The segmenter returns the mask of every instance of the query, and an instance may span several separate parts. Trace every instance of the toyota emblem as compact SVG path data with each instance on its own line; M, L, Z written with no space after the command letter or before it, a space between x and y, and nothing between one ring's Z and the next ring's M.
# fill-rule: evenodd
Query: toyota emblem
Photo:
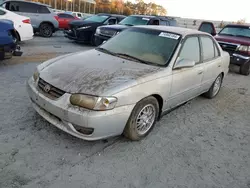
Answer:
M51 88L50 85L49 86L48 84L44 86L44 90L47 94L49 92Z

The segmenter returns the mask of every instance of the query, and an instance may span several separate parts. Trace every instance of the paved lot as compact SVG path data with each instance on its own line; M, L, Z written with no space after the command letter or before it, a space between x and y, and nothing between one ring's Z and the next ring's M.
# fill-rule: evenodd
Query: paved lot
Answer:
M114 188L124 187L129 188L243 188L250 188L250 78L233 73L229 74L224 83L220 94L215 99L211 100L200 97L175 110L164 117L147 138L139 142L131 142L122 137L113 138L106 141L88 142L75 138L57 129L41 118L32 108L26 93L25 82L32 74L37 64L43 59L49 58L49 54L54 54L54 56L79 50L86 50L90 48L75 44L58 35L50 39L37 38L23 45L24 55L19 61L15 58L0 65L0 173L0 188L14 188L18 187L27 188Z

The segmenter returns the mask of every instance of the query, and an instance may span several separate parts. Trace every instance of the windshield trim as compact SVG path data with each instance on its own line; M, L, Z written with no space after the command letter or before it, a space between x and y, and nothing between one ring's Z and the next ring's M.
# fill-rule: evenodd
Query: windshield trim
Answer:
M172 52L170 56L169 55L169 59L164 63L166 64L159 64L152 62L148 62L147 65L161 67L168 67L173 58L173 57L176 52L176 50L177 50L180 43L183 37L183 35L179 33L163 30L154 29L146 28L134 27L130 27L132 28L126 29L126 31L133 30L151 31L165 32L173 34L180 36L177 40L176 46L174 47ZM98 47L94 49L101 52L109 55L118 57L123 59L127 59L126 58L114 55L116 54L116 52L106 53L100 50L97 50L98 48ZM144 64L140 62L138 62L140 61L130 60L134 62ZM103 47L101 46L103 45L99 46L100 47ZM116 37L115 35L114 37ZM114 54L111 54L112 53Z

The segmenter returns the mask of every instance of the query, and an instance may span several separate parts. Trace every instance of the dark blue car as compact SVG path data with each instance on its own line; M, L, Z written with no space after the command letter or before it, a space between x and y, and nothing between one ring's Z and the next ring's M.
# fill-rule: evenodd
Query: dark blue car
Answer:
M22 51L21 53L20 48L18 44L17 46L17 34L15 28L14 30L14 25L12 21L8 20L0 20L0 60L11 58L13 55L16 56L20 56L22 55Z

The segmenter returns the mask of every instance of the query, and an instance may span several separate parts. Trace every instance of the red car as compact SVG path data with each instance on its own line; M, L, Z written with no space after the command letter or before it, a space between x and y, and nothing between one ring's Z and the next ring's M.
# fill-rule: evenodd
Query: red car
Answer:
M209 33L214 36L224 51L227 51L230 55L230 63L236 65L240 66L240 74L245 75L249 75L250 73L250 25L248 24L238 25L240 24L228 24L218 33L217 34L214 26L213 23L209 22L204 22L200 25L199 30L201 31Z
M58 13L57 16L57 20L59 23L59 28L62 29L67 29L65 30L69 29L69 22L73 21L74 20L79 20L79 18L77 17L75 17L69 14L65 13Z

